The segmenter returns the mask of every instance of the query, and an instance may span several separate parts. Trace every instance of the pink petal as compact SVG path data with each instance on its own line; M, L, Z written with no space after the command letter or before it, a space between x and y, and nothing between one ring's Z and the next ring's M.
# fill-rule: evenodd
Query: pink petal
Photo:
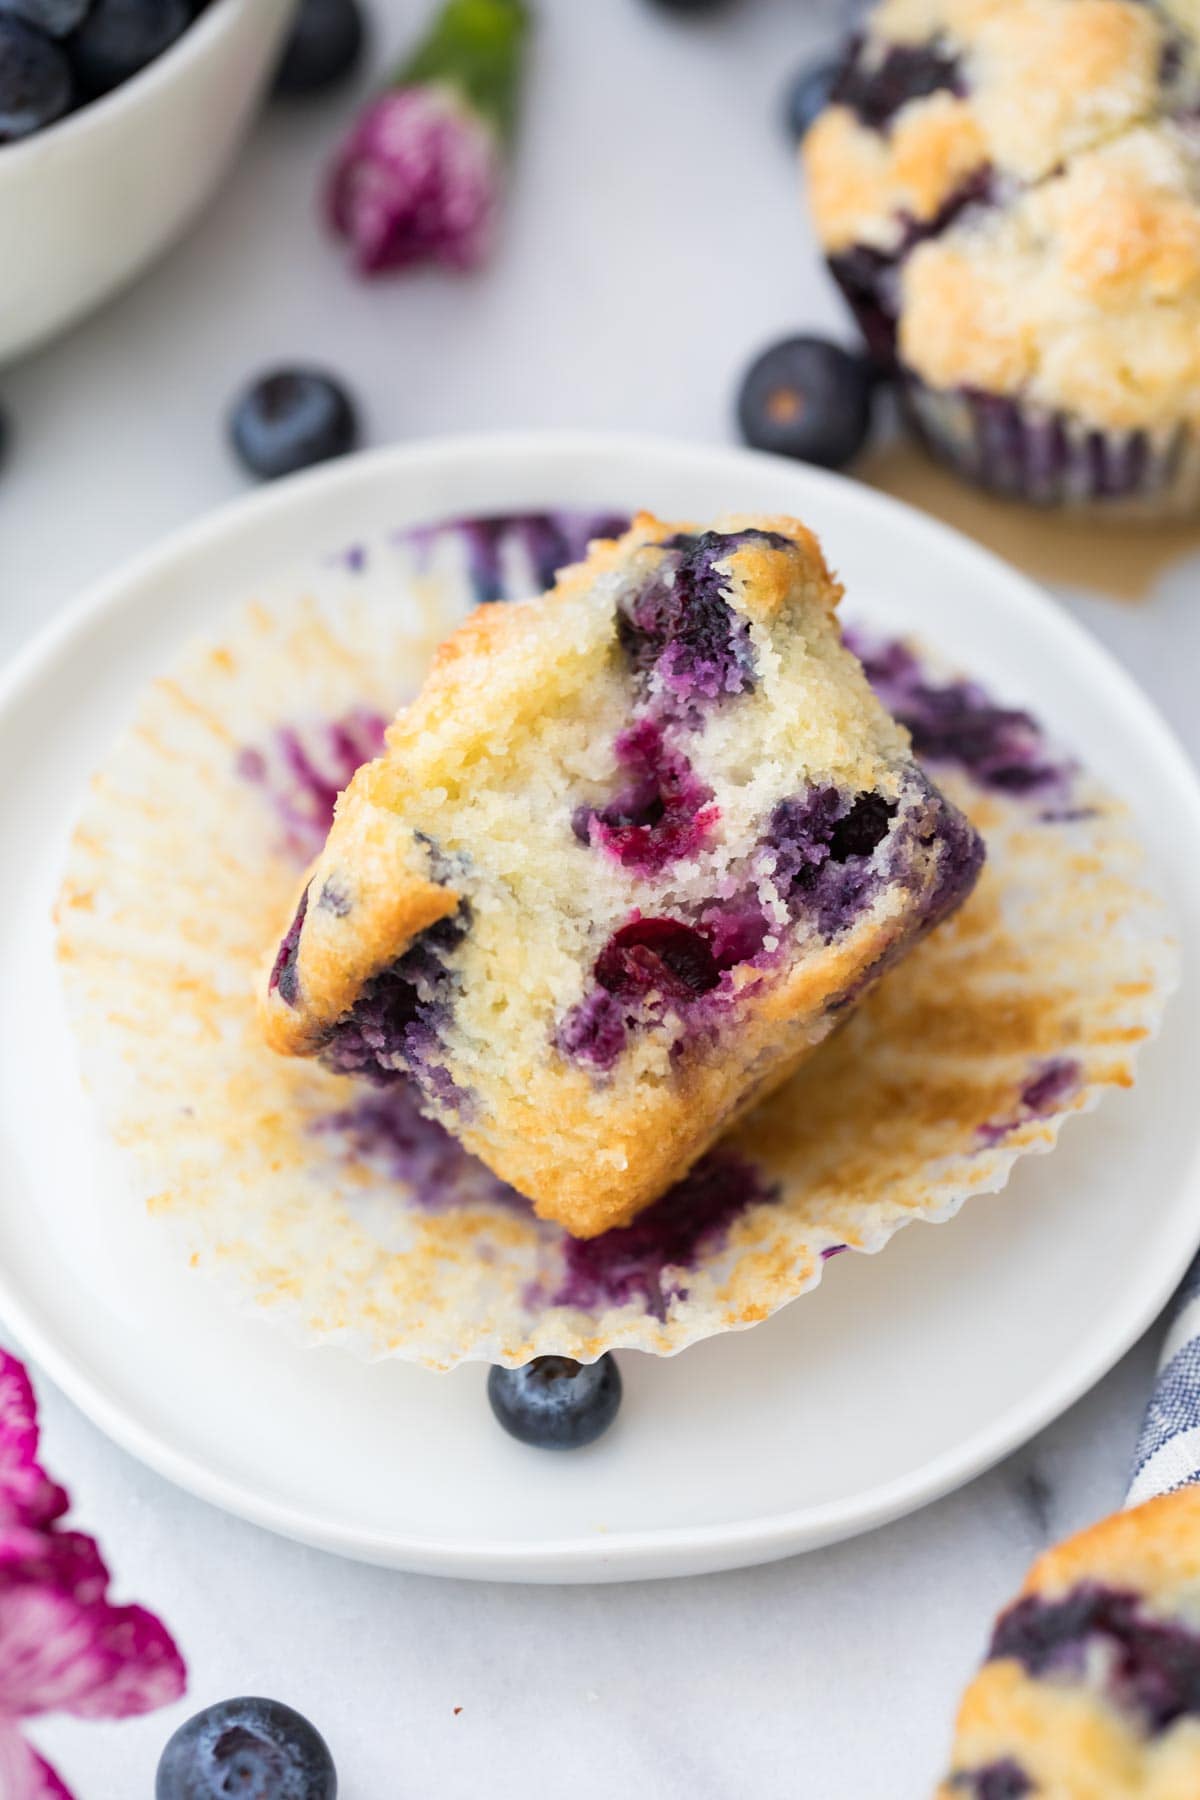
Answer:
M59 1529L55 1523L69 1504L65 1492L50 1480L37 1462L38 1434L36 1403L28 1376L18 1361L0 1350L0 1800L67 1793L47 1766L24 1746L10 1721L53 1709L88 1717L123 1717L151 1710L178 1698L186 1686L185 1666L165 1626L139 1606L114 1607L107 1599L109 1575L94 1539L82 1533Z
M31 1584L9 1586L0 1598L0 1708L9 1715L26 1716L50 1710L74 1710L114 1672L86 1606L82 1608L71 1595L53 1591L51 1587Z
M25 1527L9 1527L0 1532L0 1610L9 1586L33 1583L70 1594L78 1605L89 1605L103 1599L110 1579L94 1539L82 1533L61 1530L35 1531Z
M65 1490L49 1478L37 1463L7 1468L0 1467L0 1523L19 1522L42 1526L48 1525L68 1511L69 1500Z
M0 1795L5 1800L73 1800L73 1796L47 1762L35 1752L13 1727L4 1724L0 1729Z
M36 1403L29 1377L22 1364L7 1352L0 1350L0 1524L14 1520L29 1524L47 1524L67 1511L68 1499L63 1489L49 1479L37 1461L39 1435Z
M115 1608L106 1604L94 1610L96 1634L97 1647L108 1661L107 1673L87 1695L68 1709L84 1718L123 1718L145 1713L178 1700L187 1689L186 1665L167 1629L153 1613L137 1605Z
M84 1717L123 1717L148 1711L178 1698L186 1684L184 1664L167 1630L153 1615L138 1606L114 1607L104 1598L107 1576L93 1541L81 1535L64 1533L44 1541L41 1554L0 1573L0 1712L22 1717L50 1710L68 1711Z
M24 1366L7 1351L0 1350L0 1456L6 1460L12 1455L27 1461L36 1457L38 1442L37 1406L30 1379Z

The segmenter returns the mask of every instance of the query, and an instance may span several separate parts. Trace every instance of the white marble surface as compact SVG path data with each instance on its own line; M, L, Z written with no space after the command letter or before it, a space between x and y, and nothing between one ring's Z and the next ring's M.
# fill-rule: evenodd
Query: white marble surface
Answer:
M521 161L501 257L482 280L458 282L433 276L368 289L351 284L312 219L315 175L352 102L349 97L266 118L230 186L187 243L141 285L67 340L0 378L0 400L16 427L10 462L0 478L0 653L10 651L90 578L243 487L221 441L220 413L241 379L263 363L294 358L328 360L357 385L374 443L472 427L533 424L642 428L696 440L726 440L736 371L761 343L799 324L828 325L839 317L796 207L794 167L777 123L781 77L817 41L836 0L751 0L706 26L678 24L641 0L539 0L542 22ZM80 1522L99 1532L123 1592L154 1603L175 1628L192 1666L192 1704L247 1690L284 1696L321 1723L337 1752L346 1800L604 1797L902 1800L928 1794L943 1754L956 1694L980 1649L989 1619L1040 1545L1117 1505L1154 1353L1145 1342L1087 1400L1022 1453L952 1498L870 1537L773 1567L693 1581L570 1591L486 1587L385 1574L272 1539L181 1494L116 1450L43 1380L47 1459L73 1486ZM1194 563L1168 572L1151 602L1134 609L1075 592L1068 603L1126 659L1196 749L1195 672L1200 642ZM50 1721L37 1735L83 1800L149 1794L159 1747L188 1707L120 1727ZM420 0L376 0L380 67L422 14Z

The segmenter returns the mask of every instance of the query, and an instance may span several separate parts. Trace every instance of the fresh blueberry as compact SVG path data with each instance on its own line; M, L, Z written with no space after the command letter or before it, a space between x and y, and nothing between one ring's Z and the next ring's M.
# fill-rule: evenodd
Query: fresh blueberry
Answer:
M230 435L235 451L247 469L260 478L273 479L351 451L358 443L358 423L354 406L342 386L333 377L314 369L281 369L258 379L237 400L230 418Z
M248 1800L337 1800L337 1777L331 1754L323 1738L304 1717L280 1702L256 1697L239 1697L210 1706L189 1719L169 1738L157 1770L155 1800L223 1800L240 1794Z
M869 361L819 337L797 336L771 346L756 359L743 380L737 404L738 423L744 440L753 447L831 468L842 468L862 450L870 431L875 370Z
M61 49L52 40L15 18L4 14L0 16L0 145L29 136L49 125L66 113L73 101L71 69Z
M841 59L833 59L807 65L796 74L786 90L784 111L786 124L791 135L798 141L804 137L818 116L828 106L833 86L841 68Z
M95 0L82 24L70 39L68 47L80 92L87 97L99 97L127 81L169 48L190 25L194 12L188 0Z
M559 1450L579 1449L599 1438L611 1425L619 1409L622 1387L619 1371L611 1354L606 1353L595 1363L584 1365L564 1356L544 1355L514 1369L492 1367L488 1381L488 1396L495 1418L512 1436L532 1447Z
M0 0L0 15L10 15L20 19L53 38L65 38L81 24L93 0Z
M275 79L274 92L282 96L301 96L321 91L338 83L354 69L361 56L365 35L363 15L358 0L302 0Z

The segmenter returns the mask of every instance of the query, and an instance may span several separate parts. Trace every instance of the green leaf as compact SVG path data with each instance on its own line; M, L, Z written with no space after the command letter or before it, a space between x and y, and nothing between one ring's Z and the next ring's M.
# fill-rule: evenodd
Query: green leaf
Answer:
M525 0L446 0L424 39L397 71L396 85L443 83L456 87L507 142L515 130L525 47L531 20Z

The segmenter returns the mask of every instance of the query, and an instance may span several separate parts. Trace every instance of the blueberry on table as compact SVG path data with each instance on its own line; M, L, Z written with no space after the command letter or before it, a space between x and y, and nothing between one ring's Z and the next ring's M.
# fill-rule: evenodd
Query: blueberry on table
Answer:
M337 1800L337 1776L329 1748L317 1730L301 1715L278 1701L244 1696L218 1703L196 1714L177 1730L165 1747L156 1773L155 1800L227 1800L231 1796L245 1796L245 1800Z
M681 15L692 15L697 16L718 11L727 8L732 0L653 0L653 4L661 10Z
M817 337L797 336L771 346L756 359L743 380L737 404L738 423L744 440L753 447L835 469L847 464L862 450L870 431L876 370L868 359Z
M82 22L93 0L0 0L0 16L13 16L29 24L50 37L63 38L75 30Z
M188 0L94 0L84 20L67 44L80 93L87 97L96 98L123 84L167 50L181 36L193 19L193 9Z
M506 1431L523 1443L542 1449L569 1450L583 1447L599 1438L614 1421L621 1402L622 1386L619 1371L611 1354L606 1353L595 1363L583 1365L563 1356L543 1355L515 1369L492 1367L488 1381L488 1397L495 1417Z
M53 123L70 109L73 97L71 69L61 48L46 36L6 13L0 13L0 145L25 138Z
M275 79L275 95L291 97L312 94L329 88L348 76L360 59L365 37L364 22L359 0L301 0Z
M273 479L353 450L360 436L355 408L345 390L333 377L314 369L281 369L255 380L237 400L230 417L230 438L240 460L251 473L263 479Z
M785 93L784 116L789 133L798 141L804 137L818 116L829 103L833 86L841 67L841 59L828 59L817 63L807 65L796 73Z

